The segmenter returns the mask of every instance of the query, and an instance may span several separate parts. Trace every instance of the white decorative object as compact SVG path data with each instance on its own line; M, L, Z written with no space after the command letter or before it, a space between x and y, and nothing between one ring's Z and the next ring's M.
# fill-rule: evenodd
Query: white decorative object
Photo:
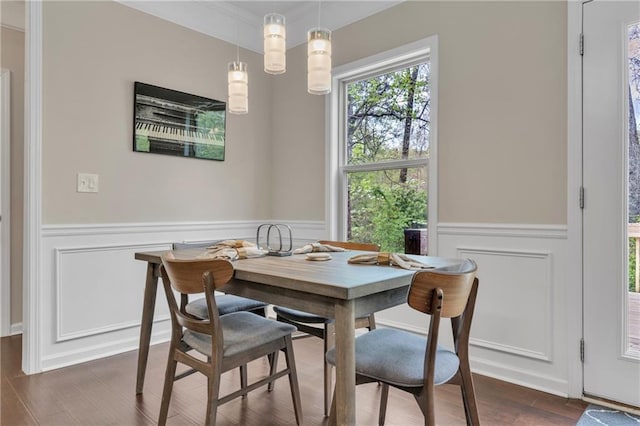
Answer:
M332 66L331 57L332 50L331 45L331 31L323 28L314 28L308 31L308 91L310 94L323 95L331 92L331 70Z
M248 80L247 67L246 63L237 60L228 64L228 112L235 114L244 114L248 113Z
M271 13L264 16L264 71L270 74L283 74L286 70L286 39L285 16L275 13Z

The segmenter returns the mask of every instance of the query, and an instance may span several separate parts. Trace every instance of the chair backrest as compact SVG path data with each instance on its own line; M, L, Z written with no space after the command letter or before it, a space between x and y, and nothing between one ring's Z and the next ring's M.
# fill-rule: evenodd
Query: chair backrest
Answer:
M172 287L181 294L195 294L204 292L203 276L206 272L210 272L213 279L213 284L215 288L219 288L228 282L233 276L234 271L233 267L229 261L221 259L200 259L186 260L176 259L170 251L161 258Z
M161 270L163 281L163 285L170 311L172 327L172 342L177 342L182 339L184 328L211 336L211 347L214 358L220 360L223 354L223 334L214 294L214 289L227 283L233 276L233 267L229 261L221 259L206 259L184 260L176 259L171 251L162 257L162 265ZM208 318L204 319L196 317L185 312L184 309L186 294L204 293L207 304ZM180 309L176 302L172 289L181 293L182 302Z
M424 313L432 315L435 309L439 310L439 317L452 318L458 317L464 313L474 282L477 266L472 260L468 259L458 265L442 269L419 271L414 276L409 291L407 302L412 308ZM440 301L433 301L434 297L439 297Z
M320 240L319 243L321 244L325 244L350 250L369 251L376 252L380 252L380 246L376 244L370 243L364 243L344 241L336 241Z
M210 241L205 241L186 243L182 242L184 243L175 242L171 245L173 250L177 250L195 248L203 248L211 246L224 240L212 240Z

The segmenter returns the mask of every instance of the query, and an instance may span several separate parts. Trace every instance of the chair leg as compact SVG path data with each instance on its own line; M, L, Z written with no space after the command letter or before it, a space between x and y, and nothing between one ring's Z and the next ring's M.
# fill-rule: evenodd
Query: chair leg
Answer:
M435 426L434 397L434 386L425 386L421 394L414 396L424 416L425 420L425 426Z
M247 386L247 366L248 365L244 364L239 367L240 371L240 381L241 389L242 389L246 391L241 395L243 399L247 397L248 393L246 390Z
M325 355L334 345L334 327L333 323L327 323L324 327L324 353L323 357L324 369L324 415L328 417L332 398L332 367L326 360Z
M387 383L382 383L381 386L382 386L381 393L379 412L379 426L383 426L385 422L387 405L388 400L389 386Z
M165 379L161 403L160 413L158 421L158 425L165 425L167 420L170 401L171 397L177 362L174 358L174 348L171 344L165 375Z
M369 331L373 330L377 327L376 326L375 314L373 313L369 315L369 325L368 327Z
M297 425L301 425L303 421L300 393L298 383L297 372L296 368L291 335L285 336L286 345L284 350L287 367L289 371L288 375L296 420Z
M337 422L336 402L335 399L335 390L334 388L333 396L331 402L329 417L327 424L329 426L336 426Z
M475 395L473 381L468 362L465 363L462 359L459 370L460 374L460 383L463 402L465 410L466 420L468 426L476 426L480 425L479 415Z
M220 376L219 372L213 372L213 377L208 379L208 386L207 393L208 397L206 418L204 423L208 426L215 426L216 422L217 410L219 396Z
M270 375L274 375L277 371L277 367L278 361L279 351L275 351L277 352L272 353L267 356L270 366ZM272 392L274 390L275 384L275 380L273 380L268 384L267 388L268 392Z

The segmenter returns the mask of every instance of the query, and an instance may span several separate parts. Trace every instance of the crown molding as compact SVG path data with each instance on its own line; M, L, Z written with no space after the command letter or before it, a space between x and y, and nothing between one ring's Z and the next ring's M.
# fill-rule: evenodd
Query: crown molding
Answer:
M173 23L261 54L263 53L262 30L263 16L251 11L247 4L254 2L226 1L159 1L115 0L124 5ZM333 31L398 4L403 0L389 0L387 1L324 1L321 5L321 18L320 25ZM308 29L318 26L317 2L301 1L287 7L287 12L279 11L287 18L287 46L291 48L306 42L306 34Z

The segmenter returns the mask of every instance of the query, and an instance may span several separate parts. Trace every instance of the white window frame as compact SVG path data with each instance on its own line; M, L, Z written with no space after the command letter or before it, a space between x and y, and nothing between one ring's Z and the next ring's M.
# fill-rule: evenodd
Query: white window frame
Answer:
M430 62L430 108L429 159L418 159L391 161L383 166L387 169L396 169L400 167L426 166L428 171L428 252L432 255L437 255L437 187L437 122L438 88L438 36L434 35L415 42L334 68L332 80L332 91L326 104L327 127L326 132L326 166L325 223L331 239L343 241L346 237L346 216L347 172L375 170L381 170L381 164L345 165L346 150L344 136L344 92L348 83L403 66L408 67L419 63Z

